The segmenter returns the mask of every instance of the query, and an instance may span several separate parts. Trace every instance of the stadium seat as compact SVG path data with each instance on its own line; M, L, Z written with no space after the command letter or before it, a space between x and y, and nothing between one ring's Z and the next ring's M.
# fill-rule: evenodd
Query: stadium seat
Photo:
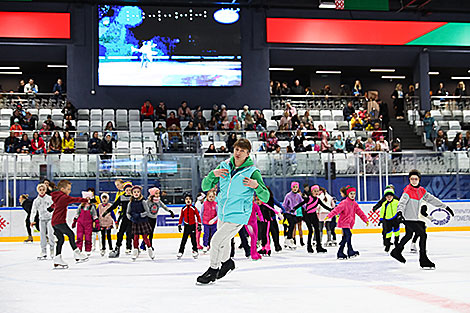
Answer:
M135 109L132 109L128 111L129 122L134 121L139 121L140 123L140 111Z
M120 153L127 154L129 153L129 143L125 141L118 141L116 147L116 153Z
M63 113L62 115L62 110L60 109L52 109L51 115L52 119L52 120L56 121L54 120L63 120L64 118Z
M116 133L118 134L118 141L123 141L128 142L129 140L129 132L124 131Z
M11 127L10 124L10 120L8 120L4 119L0 120L0 131L9 131L10 127Z
M338 126L338 130L343 131L348 131L349 129L349 123L346 121L338 121L337 128Z
M89 109L79 109L78 112L77 116L78 120L89 120L90 116L89 117L90 113L89 115ZM41 116L41 109L39 113Z
M320 120L323 121L331 121L332 119L332 115L330 110L321 110L320 113Z
M448 129L451 130L461 130L461 126L459 122L457 121L449 121L448 124Z
M456 120L460 122L463 122L463 114L462 110L453 110L452 113L453 120Z
M270 121L274 113L273 110L269 109L266 109L262 110L262 112L263 113L265 118L268 122L269 119Z
M463 115L463 122L466 123L470 123L470 110L464 110L462 111Z
M449 121L453 119L452 114L453 113L449 110L442 110L441 113L442 116L444 121Z
M277 131L278 129L278 125L276 121L269 120L271 121L267 121L267 130L270 131Z
M333 110L331 111L332 115L332 120L335 121L343 121L344 119L342 110Z
M144 142L154 142L155 140L155 134L152 132L143 132L142 134L142 138Z
M140 121L130 121L129 124L129 130L131 133L136 132L141 132L141 125Z
M112 121L114 126L115 122L115 113L113 109L104 109L103 112L102 119L104 123L105 126L108 121Z
M211 119L211 112L213 111L209 110L203 110L203 116L206 120L208 123Z
M154 130L154 125L152 121L143 121L142 124L142 132L153 132Z
M318 110L310 110L310 116L312 116L313 121L319 121L320 119L320 111Z
M443 120L443 117L440 111L438 110L431 110L430 112L432 117L437 121L439 121ZM419 121L419 118L418 119Z
M93 121L102 121L102 110L100 109L91 109L90 112L90 120Z
M93 131L102 132L103 130L103 126L101 120L91 120L90 125L90 129L89 127L90 132L95 132Z
M121 130L127 130L128 128L128 117L127 110L123 109L118 109L116 112L116 129Z
M156 147L155 142L145 141L143 143L143 153L149 153L153 154L157 153L157 151Z
M134 155L142 154L142 143L140 142L135 141L131 141L130 144L130 153Z
M11 118L13 114L13 110L11 109L1 109L0 112L0 116L1 120L10 120L10 118Z

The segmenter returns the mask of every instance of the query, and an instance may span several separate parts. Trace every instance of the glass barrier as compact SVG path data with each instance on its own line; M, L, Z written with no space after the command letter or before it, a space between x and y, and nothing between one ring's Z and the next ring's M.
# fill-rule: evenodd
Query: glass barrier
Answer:
M431 104L431 108L434 110L470 110L470 96L452 96L431 96L430 98Z
M295 107L299 109L319 109L342 110L345 105L350 101L353 101L353 106L357 109L362 106L367 106L368 99L363 96L351 96L329 95L271 95L270 102L271 100L271 108L274 110L281 110L285 108L285 104L288 102Z
M7 93L0 93L0 108L7 109L15 109L17 105L21 105L25 109L62 109L65 105L67 101L67 96L65 93L61 94L49 93L24 93L11 92Z
M340 188L347 185L356 186L359 200L366 201L378 200L388 184L394 184L399 191L408 183L407 176L410 169L417 168L423 173L423 185L446 199L470 198L470 152L415 152L390 153L373 151L372 152L340 153L301 152L297 153L276 153L256 152L251 154L255 164L279 200L288 192L292 181L323 186L338 198ZM56 182L62 179L69 179L73 184L72 195L78 196L82 190L92 187L99 193L104 191L115 194L114 180L118 178L129 180L146 188L157 186L164 192L164 199L169 203L182 203L184 192L192 192L195 196L200 190L201 180L223 161L230 158L230 154L226 153L178 154L179 153L145 154L122 153L109 155L85 154L60 154L36 155L0 154L0 205L5 206L19 205L18 196L25 193L35 197L37 183L45 178Z

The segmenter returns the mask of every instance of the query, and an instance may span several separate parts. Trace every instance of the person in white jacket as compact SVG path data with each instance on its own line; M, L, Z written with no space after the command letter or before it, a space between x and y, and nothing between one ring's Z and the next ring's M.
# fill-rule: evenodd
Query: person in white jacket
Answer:
M38 211L39 212L40 234L40 240L41 252L37 260L43 260L47 259L47 246L49 243L50 249L50 255L52 259L54 256L55 238L54 233L51 222L52 218L52 213L47 210L49 208L53 205L53 202L51 196L46 194L47 188L46 184L40 183L37 187L38 195L33 202L32 209L32 214L30 220L31 225L35 225L34 217Z

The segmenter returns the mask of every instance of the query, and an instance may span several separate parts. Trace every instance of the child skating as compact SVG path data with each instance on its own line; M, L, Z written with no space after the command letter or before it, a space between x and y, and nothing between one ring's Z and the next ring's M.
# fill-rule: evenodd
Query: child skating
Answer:
M220 191L217 197L218 209L218 220L217 231L212 239L210 254L210 266L206 272L197 278L197 283L202 284L208 284L222 278L231 271L235 269L235 262L230 258L231 240L240 230L243 226L247 224L251 215L254 192L256 193L261 201L266 202L269 200L269 192L265 186L259 170L255 167L253 162L249 155L251 150L251 144L249 140L245 139L238 139L233 146L234 152L231 158L222 162L217 168L209 173L202 181L202 187L203 191L207 191L219 184Z
M83 241L85 241L85 252L87 256L91 256L92 244L92 237L93 229L99 226L98 216L95 205L91 203L83 203L78 206L72 225L72 229L73 228L77 227L77 239L76 243L79 250L82 251L83 245ZM89 199L93 200L94 195L90 192L82 192L82 196Z
M54 268L68 268L68 264L63 261L61 254L64 241L64 235L67 235L70 244L74 253L74 257L77 262L86 261L88 258L77 248L75 240L75 235L66 223L67 207L73 203L89 203L89 199L78 197L72 197L68 195L71 193L71 183L67 180L61 180L57 186L58 190L51 193L51 196L54 204L53 207L48 209L53 211L51 224L54 230L54 233L57 238L56 252L54 259Z
M215 196L215 191L210 191L207 193L207 197L204 202L202 212L202 221L204 230L203 241L203 252L206 253L209 249L211 240L213 236L217 230L217 203L215 200L216 194Z
M196 242L196 230L197 228L201 229L201 219L198 211L195 206L192 205L192 197L190 193L185 193L185 206L181 210L178 226L179 233L183 231L183 234L179 250L177 257L180 260L183 255L185 246L189 235L191 238L192 250L192 254L193 258L198 259L198 250ZM182 227L184 222L184 228Z
M368 227L369 222L366 216L359 206L355 200L356 192L356 188L348 186L346 192L347 197L334 209L329 213L325 219L325 221L339 214L338 225L339 228L342 228L343 234L342 239L339 245L339 249L337 253L337 259L344 260L350 258L359 256L359 252L354 250L352 246L352 235L351 230L354 226L355 222L355 216L358 215L364 222ZM347 244L347 256L344 252L344 248Z
M426 269L435 269L435 264L428 259L426 248L427 237L425 223L421 218L427 218L428 214L422 207L422 202L423 200L432 205L439 208L443 208L453 216L454 214L450 207L447 206L438 199L425 190L425 188L420 185L421 175L419 171L414 169L409 172L409 180L410 184L405 188L398 204L397 211L397 220L405 224L406 235L402 238L396 247L392 250L390 255L401 263L405 263L406 261L402 254L404 247L408 241L412 238L414 232L419 238L419 260L421 268Z
M200 215L201 217L204 203L206 198L206 196L204 193L200 192L197 197L195 202L194 205L198 211ZM198 230L198 228L196 228L196 242L198 250L203 250L203 245L202 247L200 243L201 241L201 231Z
M101 202L98 206L97 211L99 219L99 223L101 234L101 256L104 256L106 252L106 238L108 243L109 251L113 250L112 244L111 231L114 226L116 222L116 218L114 212L111 210L111 214L104 217L102 215L111 205L109 202L109 195L106 193L102 193L100 199L101 197Z
M154 247L153 244L154 231L156 226L157 221L157 217L160 209L162 209L169 213L173 219L175 216L172 210L168 209L168 208L163 202L160 197L160 189L155 187L148 190L149 196L147 202L150 211L148 217L148 221L151 227L151 232L149 236L149 240L152 247ZM141 247L140 245L141 250L145 250L145 242L142 242Z
M391 239L394 238L394 243L396 247L399 241L400 231L400 224L397 218L397 207L399 202L394 196L394 190L390 188L385 190L384 193L385 200L382 204L380 210L380 221L383 225L383 232L385 235L384 241L385 251L388 253L392 244Z
M263 221L263 216L260 209L259 205L256 203L260 200L256 196L253 203L252 212L247 225L245 225L245 229L246 229L251 241L251 251L250 255L253 260L258 260L263 257L258 253L257 249L258 235L258 219Z
M291 192L287 193L284 199L283 205L285 209L284 217L288 223L287 238L285 241L285 246L290 249L295 249L296 247L294 242L295 232L297 221L296 211L295 207L300 203L303 202L303 199L299 189L299 182L291 182Z
M53 202L51 196L46 194L47 188L45 184L40 183L37 187L38 196L36 198L33 202L30 217L30 221L31 227L36 224L35 216L39 212L40 236L40 240L41 252L39 256L38 255L38 260L43 260L47 259L47 246L49 243L50 249L50 257L53 258L55 254L54 253L55 240L54 231L51 223L52 219L52 213L47 210L49 208L53 205Z

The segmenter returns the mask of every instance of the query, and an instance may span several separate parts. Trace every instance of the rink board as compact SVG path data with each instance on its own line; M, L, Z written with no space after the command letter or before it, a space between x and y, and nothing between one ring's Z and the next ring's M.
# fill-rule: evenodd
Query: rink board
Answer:
M427 223L428 231L470 231L470 200L456 200L452 201L443 201L453 209L456 216L452 217L445 211L429 206L428 211L432 214L434 221ZM26 237L25 221L26 213L21 207L18 208L0 208L0 242L11 241L23 241ZM173 205L169 205L175 214L174 218L161 209L157 219L157 225L155 232L157 238L176 238L181 236L177 228L181 206ZM368 227L359 217L356 217L356 222L353 233L376 233L381 232L381 228L378 224L379 220L379 211L373 213L372 208L375 202L358 202L371 223ZM67 215L67 220L70 226L76 211L76 206L70 206ZM34 229L34 238L39 241L39 233ZM117 230L113 229L113 238ZM338 228L336 232L340 233L342 231ZM304 226L304 233L306 228Z

